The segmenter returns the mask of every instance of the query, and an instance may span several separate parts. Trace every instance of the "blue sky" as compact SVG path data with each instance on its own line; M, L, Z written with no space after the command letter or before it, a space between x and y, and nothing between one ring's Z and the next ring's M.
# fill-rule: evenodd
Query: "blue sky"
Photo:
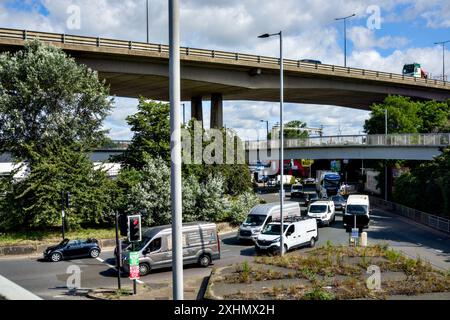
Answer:
M181 34L182 44L187 46L276 56L278 48L275 39L262 41L255 37L261 33L283 30L285 37L285 51L288 58L314 58L330 64L343 64L343 22L335 22L334 18L356 13L356 17L348 21L348 66L400 73L404 63L415 61L420 63L433 75L442 75L442 48L432 44L437 41L450 40L450 1L445 0L230 0L181 0ZM3 27L117 38L145 42L145 0L0 0L0 26ZM361 134L363 123L370 113L341 107L294 104L286 104L285 117L287 121L297 119L306 121L310 127L324 125L326 134ZM273 124L278 120L278 105L273 103L226 101L224 107L224 120L228 127L234 127L243 138L256 139L257 133L252 129L261 125L261 136L265 128L258 120L264 119ZM104 124L109 129L111 137L118 139L130 138L131 134L124 120L126 116L136 111L136 100L117 97L114 111ZM150 0L150 42L167 43L167 0ZM381 29L372 30L367 28L368 15L367 8L374 5L379 7L381 15ZM80 10L80 29L68 28L69 8L76 5ZM447 55L446 64L450 75L450 44L446 51ZM209 116L209 102L204 102L204 116ZM189 103L186 102L187 118L191 117Z

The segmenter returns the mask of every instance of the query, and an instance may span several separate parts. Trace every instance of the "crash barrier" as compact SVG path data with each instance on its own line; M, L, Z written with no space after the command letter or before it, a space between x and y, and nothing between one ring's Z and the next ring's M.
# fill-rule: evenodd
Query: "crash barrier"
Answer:
M408 218L425 225L433 228L450 234L450 220L434 215L427 213L411 208L405 206L400 204L388 201L375 197L370 197L370 202L375 205L380 206L392 212L397 214Z

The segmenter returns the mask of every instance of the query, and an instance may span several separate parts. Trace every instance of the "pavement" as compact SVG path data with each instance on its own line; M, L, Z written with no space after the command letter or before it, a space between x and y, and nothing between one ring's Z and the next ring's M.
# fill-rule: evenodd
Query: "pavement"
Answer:
M117 286L117 274L114 267L115 260L112 250L104 250L98 259L79 259L63 261L57 263L45 262L34 256L8 257L0 257L0 274L21 287L43 299L89 299L84 295L89 289L98 288L113 288ZM411 257L415 258L419 256L441 270L450 270L450 236L419 224L413 221L382 210L374 207L371 226L367 231L369 244L385 243ZM201 283L210 275L212 268L222 267L252 259L254 255L254 248L252 243L239 243L235 237L236 231L221 236L222 245L221 258L208 268L199 268L195 266L186 266L184 270L184 279ZM324 245L328 240L335 244L348 244L348 235L342 227L342 213L337 213L336 222L329 227L320 228L318 245ZM155 291L168 292L165 287L171 287L172 273L170 269L157 270L142 278L140 284L144 283ZM80 283L81 289L76 291L69 290L67 283L73 281L73 274L80 270ZM268 202L278 201L278 194L266 194L260 196ZM131 281L126 277L122 277L123 286L131 286ZM168 293L161 294L158 299L170 298ZM200 288L189 296L195 298ZM3 288L0 284L0 296Z

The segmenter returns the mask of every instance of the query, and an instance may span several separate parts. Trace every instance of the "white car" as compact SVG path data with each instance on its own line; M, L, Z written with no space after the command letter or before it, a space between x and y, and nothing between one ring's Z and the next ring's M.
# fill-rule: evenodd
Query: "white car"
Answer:
M283 236L285 252L290 250L296 248L306 245L313 247L318 239L317 223L315 219L304 217L297 217L284 221L284 231ZM265 226L265 227L255 240L255 250L258 252L264 251L275 252L279 252L280 248L280 238L281 222L271 222Z
M319 225L326 225L328 226L335 221L335 206L333 201L325 200L321 200L313 202L309 205L308 209L307 216L316 219Z

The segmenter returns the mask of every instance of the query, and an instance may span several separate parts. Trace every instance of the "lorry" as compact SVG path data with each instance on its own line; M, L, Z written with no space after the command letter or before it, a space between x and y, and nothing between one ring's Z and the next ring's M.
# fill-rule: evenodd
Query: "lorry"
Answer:
M254 240L265 226L266 225L274 220L280 218L280 204L277 202L274 203L262 204L256 206L251 209L248 215L244 221L239 228L237 238L238 236L239 241L250 240ZM301 216L300 207L298 203L296 202L285 201L283 207L283 219L296 216Z
M324 198L338 194L340 188L340 184L341 178L338 172L328 171L316 170L317 189L319 190L319 197Z
M409 76L418 78L422 78L426 79L428 78L428 74L424 69L419 63L414 62L414 63L409 64L405 64L403 68L402 73L405 76Z

